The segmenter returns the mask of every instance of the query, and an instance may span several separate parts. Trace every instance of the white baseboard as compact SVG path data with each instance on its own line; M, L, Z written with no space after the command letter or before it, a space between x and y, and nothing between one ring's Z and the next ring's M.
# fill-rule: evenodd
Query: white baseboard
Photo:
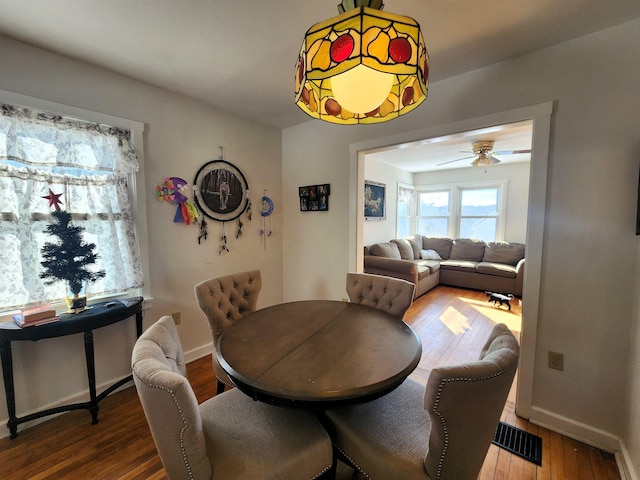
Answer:
M537 407L533 407L531 411L532 415L529 420L533 423L573 439L613 454L619 452L621 438L608 432L598 429L594 427Z
M90 398L89 388L83 391L49 404L40 406L35 410L24 412L17 411L18 417L24 417L33 413L65 405L88 402ZM18 425L18 436L20 432L30 427L37 425L67 412L61 412L22 423ZM98 395L105 390L120 380L116 378L96 386L96 390ZM0 438L4 438L10 435L9 429L6 427L9 417L0 419L0 425L6 428L0 428ZM113 393L120 391L129 387L133 386L133 381L129 381L115 390ZM86 410L87 424L91 424L91 415L88 409ZM97 418L100 419L100 414Z
M27 412L18 412L19 417L23 417L39 411L57 407L63 405L86 402L89 400L89 390L88 389L70 396L48 405L44 405L39 407L35 410ZM211 354L213 350L213 342L184 353L187 364L192 361ZM62 412L57 414L51 415L20 424L18 427L18 434L23 430L36 425L67 412ZM96 389L98 394L118 381L118 379L114 379L98 385ZM0 428L0 438L8 437L10 433L8 428ZM133 381L130 381L114 391L120 391L133 385ZM0 426L6 426L9 417L0 419ZM92 417L87 409L87 421L90 422Z
M213 344L212 342L196 348L185 352L185 362L188 363L203 357L207 355L211 355L213 351Z
M619 448L615 455L618 466L622 480L639 480L638 474L636 472L634 467L634 463L625 444L623 439L620 439L619 444Z

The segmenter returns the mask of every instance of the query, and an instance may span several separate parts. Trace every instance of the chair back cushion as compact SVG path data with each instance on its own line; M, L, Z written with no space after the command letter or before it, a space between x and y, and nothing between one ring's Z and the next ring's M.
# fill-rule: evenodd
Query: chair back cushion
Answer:
M256 270L210 279L197 284L194 289L197 302L207 318L213 335L214 345L221 333L234 322L257 309L257 303L262 284L260 271Z
M211 465L207 456L205 440L200 413L196 397L187 379L183 352L173 318L165 316L143 333L136 343L132 355L132 364L133 376L140 400L161 460L169 478L173 479L210 479L212 475Z
M496 324L483 348L479 361L460 365L435 368L430 374L425 392L425 407L430 414L432 427L429 442L429 449L425 459L425 467L430 479L440 479L473 480L477 478L491 443L513 381L519 357L519 347L517 339L504 324Z
M412 305L415 286L413 283L400 279L380 275L353 273L348 273L347 278L346 289L351 302L370 306L387 312L402 319L407 309Z

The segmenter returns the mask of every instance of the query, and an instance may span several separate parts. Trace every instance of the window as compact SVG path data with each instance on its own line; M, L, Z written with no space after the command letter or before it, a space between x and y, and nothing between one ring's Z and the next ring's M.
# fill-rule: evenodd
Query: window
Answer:
M418 233L423 235L432 236L448 236L450 223L450 190L442 191L420 192L419 197Z
M476 238L488 241L495 241L496 237L498 212L498 204L499 188L490 188L472 189L460 189L460 207L459 236L463 238Z
M398 183L397 214L396 237L400 238L408 236L413 232L413 222L415 203L415 189L411 186Z
M91 122L31 108L0 104L0 260L5 268L0 280L0 309L4 310L43 301L57 301L65 298L66 286L61 282L46 286L39 276L43 269L40 252L44 243L56 240L43 231L51 220L49 204L43 197L48 195L50 189L61 196L62 208L71 213L73 223L84 228L83 237L86 242L96 244L97 262L91 269L106 271L105 277L87 286L87 293L93 297L127 293L142 287L144 266L140 254L136 218L140 214L136 193L136 173L139 169L134 137L141 134L142 128L137 132L124 128ZM108 117L117 122L121 120Z
M460 185L448 185L424 187L417 187L418 206L416 216L416 233L427 236L442 236L454 238L475 238L487 241L495 241L504 238L504 212L506 181L499 181L486 184L479 183ZM398 220L398 231L400 231L400 205L399 203Z

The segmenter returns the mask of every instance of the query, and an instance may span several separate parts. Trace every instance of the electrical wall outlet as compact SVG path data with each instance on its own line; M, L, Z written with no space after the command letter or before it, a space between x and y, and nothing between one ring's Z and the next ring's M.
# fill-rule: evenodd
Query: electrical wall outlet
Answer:
M548 354L548 364L549 368L558 370L562 371L563 369L563 353L549 351Z
M171 314L175 324L178 325L181 323L181 313L179 312L175 312Z

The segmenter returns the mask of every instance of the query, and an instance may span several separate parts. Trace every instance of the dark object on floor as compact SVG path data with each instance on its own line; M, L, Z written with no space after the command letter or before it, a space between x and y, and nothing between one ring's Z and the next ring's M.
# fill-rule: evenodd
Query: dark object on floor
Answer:
M493 303L496 307L499 303L499 306L507 305L509 312L511 309L510 300L513 300L515 298L513 294L509 294L507 295L493 292L485 291L488 297L488 302Z
M539 466L542 466L542 439L530 433L499 421L499 424L492 443Z

